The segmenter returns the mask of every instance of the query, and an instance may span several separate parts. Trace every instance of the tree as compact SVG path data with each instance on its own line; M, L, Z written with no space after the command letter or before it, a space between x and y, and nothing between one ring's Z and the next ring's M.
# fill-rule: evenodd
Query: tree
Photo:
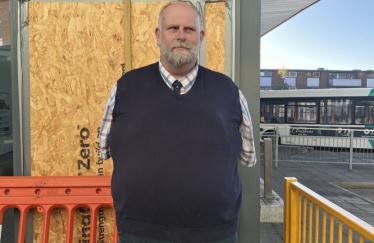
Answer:
M283 69L279 69L277 73L281 75L281 84L275 88L277 89L275 90L289 90L290 88L289 84L288 83L284 81L286 76L287 71L283 66Z

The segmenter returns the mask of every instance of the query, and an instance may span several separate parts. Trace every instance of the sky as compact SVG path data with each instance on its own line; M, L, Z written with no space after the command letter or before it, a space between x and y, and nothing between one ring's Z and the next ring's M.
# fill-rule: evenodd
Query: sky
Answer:
M261 69L313 69L324 68L330 70L351 70L355 69L368 70L374 70L374 0L321 0L284 23L265 35L261 39Z

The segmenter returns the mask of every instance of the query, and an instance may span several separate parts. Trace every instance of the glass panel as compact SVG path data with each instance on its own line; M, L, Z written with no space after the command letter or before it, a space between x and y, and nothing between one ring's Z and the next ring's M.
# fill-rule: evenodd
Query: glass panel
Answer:
M313 77L320 77L320 73L318 72L313 72Z
M264 75L267 76L272 76L272 72L265 72Z
M11 70L10 35L10 24L9 1L0 1L0 8L1 16L0 14L1 32L0 53L0 124L0 176L13 176L13 144L12 121L12 93Z
M358 100L360 101L356 101L355 112L355 123L358 124L366 124L370 125L374 124L374 101L370 100Z
M316 115L317 109L316 102L314 101L298 101L294 102L288 102L287 113L287 122L292 123L316 123Z
M337 73L330 73L329 76L330 74L330 79L336 79L337 77Z
M353 79L357 79L357 74L351 74L350 78Z
M12 104L12 91L11 68L11 48L10 41L11 43L10 26L10 9L9 0L0 0L0 176L13 176L13 142L12 113L13 109ZM5 211L3 225L0 238L6 242L14 242L14 209L9 209Z
M329 99L327 100L322 100L320 103L320 123L331 124L350 124L352 123L351 118L352 112L352 101L349 99Z
M339 76L340 79L347 79L347 74L345 73L340 73Z
M284 122L284 118L285 106L284 102L276 101L272 102L261 102L261 122L268 123L282 123Z

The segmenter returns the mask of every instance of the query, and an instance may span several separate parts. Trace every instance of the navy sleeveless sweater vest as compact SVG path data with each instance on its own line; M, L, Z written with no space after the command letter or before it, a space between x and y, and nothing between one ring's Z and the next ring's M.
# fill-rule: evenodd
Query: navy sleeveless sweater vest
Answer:
M159 72L158 62L146 67L134 70L125 74L118 82L113 117L113 123L109 142L114 164L112 180L112 191L118 231L140 237L182 243L201 243L218 241L234 235L237 229L242 196L241 187L237 164L242 145L241 135L239 130L242 120L238 89L228 77L200 66L195 84L186 95L178 95L165 84Z

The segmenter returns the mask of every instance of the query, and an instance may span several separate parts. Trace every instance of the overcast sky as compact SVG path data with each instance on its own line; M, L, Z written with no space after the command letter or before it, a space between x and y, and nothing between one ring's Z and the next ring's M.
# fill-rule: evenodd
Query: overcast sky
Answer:
M358 69L365 70L374 69L374 0L321 0L273 30L261 38L261 69L278 69L283 67L287 69L312 69L323 68L331 70L349 70Z

